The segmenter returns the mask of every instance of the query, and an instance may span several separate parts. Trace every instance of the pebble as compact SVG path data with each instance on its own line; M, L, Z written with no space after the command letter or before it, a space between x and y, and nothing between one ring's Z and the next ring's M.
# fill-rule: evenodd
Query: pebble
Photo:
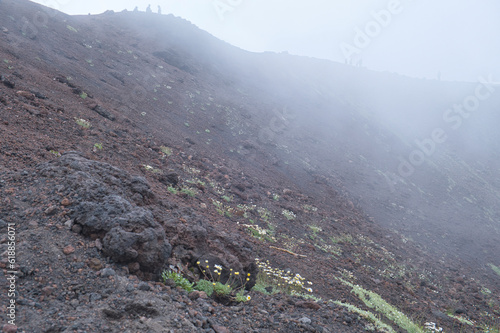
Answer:
M91 258L89 261L88 266L92 269L97 271L102 269L103 265L101 261L99 259L95 258Z
M69 219L71 220L67 220L64 224L68 229L71 229L73 225L73 220Z
M17 326L12 325L8 324L5 324L2 329L3 333L16 333L17 331Z
M75 252L75 248L71 245L69 245L63 248L63 253L67 255L71 254Z
M299 323L300 322L304 324L311 324L312 321L310 321L312 320L306 317L303 317L299 319Z
M115 270L111 268L105 268L101 270L101 277L106 277L115 276L116 274Z
M140 284L139 282L138 289L142 291L147 291L151 290L151 286L147 283L145 282L141 282Z

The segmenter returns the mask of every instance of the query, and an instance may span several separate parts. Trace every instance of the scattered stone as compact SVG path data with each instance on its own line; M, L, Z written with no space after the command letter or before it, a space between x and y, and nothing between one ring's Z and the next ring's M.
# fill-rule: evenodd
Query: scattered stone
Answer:
M94 302L102 299L102 296L100 294L96 293L91 293L89 296L89 298L90 302Z
M3 333L16 333L17 331L17 326L12 325L8 324L5 324L2 329Z
M0 81L7 87L12 89L15 88L15 83L8 78L2 75L0 77Z
M71 229L73 226L73 220L69 219L71 220L67 220L64 224L67 228L71 230Z
M67 255L71 254L75 252L75 248L71 245L69 245L63 248L63 253Z
M88 266L92 269L97 271L102 269L103 265L101 261L99 259L95 258L91 258L88 263Z
M71 228L71 230L75 233L79 234L82 230L82 229L81 225L77 224L74 224Z
M71 203L71 201L69 199L65 198L61 201L61 205L65 206L69 206Z
M141 282L140 284L139 282L138 288L139 290L144 291L149 291L151 290L151 286L147 283L145 282Z
M138 262L134 262L129 264L128 265L129 272L134 273L138 272L140 269L140 264Z
M114 121L116 118L113 114L104 108L99 105L97 105L91 109L103 117L108 119L112 121Z
M303 324L311 324L312 321L310 321L312 320L306 317L303 317L299 319L299 322Z
M217 325L213 325L212 327L215 332L218 333L230 333L230 332L226 327Z
M311 309L318 310L322 307L319 304L313 301L300 301L295 304L298 307L308 308Z
M116 272L111 268L105 268L101 270L101 277L105 278L106 277L115 276L116 274Z
M55 206L51 206L47 208L44 212L47 216L51 216L55 214L57 210L57 207Z
M35 99L35 95L27 91L17 91L16 94L30 100L34 100Z
M42 291L43 295L48 296L49 296L54 292L54 288L51 286L47 286L43 288L42 287Z
M201 291L193 291L188 295L189 299L194 300L199 299L197 298L205 299L207 298L207 294L205 292Z

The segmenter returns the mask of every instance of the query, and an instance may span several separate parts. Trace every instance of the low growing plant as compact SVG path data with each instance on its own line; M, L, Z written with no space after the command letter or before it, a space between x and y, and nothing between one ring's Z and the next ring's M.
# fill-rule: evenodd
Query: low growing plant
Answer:
M75 118L76 123L82 127L87 129L91 127L91 126L90 122L84 119L80 118Z
M257 278L256 286L261 289L271 287L275 290L288 294L298 294L306 291L311 294L313 291L311 287L312 282L306 280L299 274L293 274L290 270L287 271L272 267L269 262L270 261L263 262L256 258L256 263L259 268L259 272Z
M194 290L194 283L190 282L179 273L172 271L165 270L162 274L163 283L166 283L167 280L172 280L175 282L176 286L178 286L182 288L188 292L190 292Z

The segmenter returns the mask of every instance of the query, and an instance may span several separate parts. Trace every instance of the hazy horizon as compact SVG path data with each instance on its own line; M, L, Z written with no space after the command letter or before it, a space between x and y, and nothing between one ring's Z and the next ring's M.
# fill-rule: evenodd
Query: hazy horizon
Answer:
M479 76L493 75L497 82L500 77L500 67L496 60L500 52L500 39L495 38L494 31L500 31L500 23L496 18L500 8L500 3L490 0L477 4L464 1L443 1L438 3L427 0L416 2L409 0L364 0L356 2L316 0L312 2L289 3L281 0L270 3L259 0L250 1L238 0L213 0L209 1L195 0L188 2L178 0L158 1L133 0L117 1L100 1L90 0L84 3L72 0L38 0L34 1L70 14L98 14L108 10L121 11L125 9L132 10L137 6L140 11L145 11L149 3L154 14L159 4L162 8L162 14L172 14L188 20L202 29L231 44L246 50L256 52L273 51L330 60L343 63L351 56L364 67L378 71L387 71L418 78L466 81L476 82Z

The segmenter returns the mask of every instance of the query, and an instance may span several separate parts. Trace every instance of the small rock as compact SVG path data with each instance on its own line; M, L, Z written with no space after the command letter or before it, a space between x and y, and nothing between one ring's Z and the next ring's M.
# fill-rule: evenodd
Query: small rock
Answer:
M73 220L69 219L71 220L67 220L64 224L67 228L71 230L71 229L73 225Z
M71 245L69 245L63 248L63 253L67 255L71 254L75 252L75 248Z
M55 206L51 206L47 208L44 212L46 215L50 216L55 214L57 210L57 207Z
M204 299L208 298L207 297L207 294L205 292L201 291L192 291L188 296L191 300L195 300L199 298Z
M103 246L102 247L102 243L100 239L96 239L95 241L95 245L98 250L102 250Z
M71 201L69 199L65 198L61 201L61 205L65 206L69 206L71 203Z
M5 324L2 329L3 333L16 333L17 331L17 326L12 325L8 324Z
M81 225L78 224L74 224L71 229L73 232L79 234L82 230L82 229Z
M141 282L138 286L138 289L143 291L147 291L151 290L151 288L149 284L145 282Z
M46 296L48 296L52 294L54 290L54 288L50 286L48 286L43 288L42 289L42 293Z
M213 325L212 327L215 332L218 333L230 333L230 332L226 327L217 325Z
M295 304L295 305L299 307L307 308L317 310L318 310L322 307L317 303L312 301L300 301Z
M134 273L139 271L140 269L140 264L137 262L133 262L128 265L129 272Z
M101 273L101 277L105 277L114 276L116 275L116 272L111 268L105 268L103 269L102 269Z
M74 308L78 307L78 306L80 302L79 303L78 299L74 298L76 299L72 299L70 302L70 305L74 307Z
M35 98L34 94L31 93L26 91L17 91L16 94L30 100L34 100Z
M88 266L92 269L97 271L101 269L102 269L103 265L99 259L95 258L91 258L89 261Z
M102 296L100 294L96 293L91 293L89 296L89 298L90 302L94 302L102 299Z
M299 322L303 324L311 324L312 321L310 321L312 320L306 317L303 317L299 319Z

